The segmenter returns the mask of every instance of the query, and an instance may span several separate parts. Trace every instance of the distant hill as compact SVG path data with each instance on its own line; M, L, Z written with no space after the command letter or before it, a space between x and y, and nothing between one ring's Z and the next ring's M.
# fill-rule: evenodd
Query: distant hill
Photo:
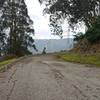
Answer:
M46 48L46 52L49 53L58 52L72 49L73 47L73 39L72 38L69 38L65 39L36 39L35 42L36 47L38 50L38 52L37 52L33 49L30 50L34 53L32 54L36 53L34 54L38 53L42 53L42 52L45 46Z

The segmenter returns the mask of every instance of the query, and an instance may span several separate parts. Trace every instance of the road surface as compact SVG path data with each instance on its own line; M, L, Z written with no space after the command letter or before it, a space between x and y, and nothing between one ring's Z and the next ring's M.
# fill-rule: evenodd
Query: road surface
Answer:
M38 56L28 57L18 62L14 65L7 71L3 73L0 73L0 100L100 100L100 68L90 67L86 67L85 65L70 63L56 60L52 55L40 55L42 56Z

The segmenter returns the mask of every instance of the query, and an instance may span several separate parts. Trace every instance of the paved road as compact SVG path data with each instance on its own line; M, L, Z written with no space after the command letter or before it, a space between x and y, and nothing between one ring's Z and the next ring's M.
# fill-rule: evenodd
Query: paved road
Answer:
M46 56L42 56L28 57L12 66L12 68L5 72L0 74L0 100L100 100L100 69L92 67L93 68L87 67L84 65L76 64L60 61L55 60L52 55L44 55Z

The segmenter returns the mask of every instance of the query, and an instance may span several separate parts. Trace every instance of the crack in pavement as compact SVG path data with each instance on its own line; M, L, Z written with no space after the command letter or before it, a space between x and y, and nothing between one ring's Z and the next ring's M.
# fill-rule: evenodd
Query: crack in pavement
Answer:
M13 78L13 77L15 74L17 70L18 69L15 69L8 80L8 83L10 83L10 82Z
M50 58L50 56L41 56L37 57L36 55L36 58L34 57L24 59L23 61L18 63L14 66L11 69L11 70L6 73L4 73L4 76L8 76L6 78L4 77L2 81L0 78L0 100L100 100L100 73L100 69L97 69L91 68L91 72L89 69L82 65L82 66L79 64L75 64L64 62L64 63ZM5 81L5 83L1 83L3 82L4 79Z
M11 82L13 82L13 83L12 87L8 95L7 96L7 100L10 100L11 95L13 91L17 80L15 80Z
M17 67L13 72L8 80L8 83L10 83L10 81L11 81L13 85L12 86L10 91L7 96L7 100L10 100L11 95L13 91L17 80L13 80L13 76L14 76L17 70Z
M61 71L56 69L52 69L50 70L54 73L55 79L60 80L62 80L64 77L64 75L60 72Z
M73 84L72 85L75 89L75 91L77 91L85 98L87 98L84 100L90 100L89 96L85 95L80 89L79 87ZM80 96L79 94L75 95L77 96L77 100L79 95Z

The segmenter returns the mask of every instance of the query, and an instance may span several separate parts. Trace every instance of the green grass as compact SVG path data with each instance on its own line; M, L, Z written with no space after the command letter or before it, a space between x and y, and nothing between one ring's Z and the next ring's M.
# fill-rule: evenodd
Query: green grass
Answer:
M17 58L12 58L14 59L11 59L0 62L0 73L3 69L4 71L4 65L7 65L15 61L16 59Z
M62 54L58 54L57 57L64 60L64 61L73 62L85 64L95 65L100 67L100 54L90 55L79 54L71 53L60 53Z

